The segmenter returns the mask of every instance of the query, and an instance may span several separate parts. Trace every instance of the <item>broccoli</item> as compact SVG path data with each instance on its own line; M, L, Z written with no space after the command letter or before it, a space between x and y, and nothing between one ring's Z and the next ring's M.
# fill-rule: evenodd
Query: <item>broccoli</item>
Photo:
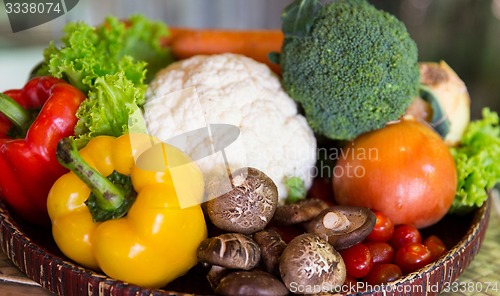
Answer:
M377 9L364 0L340 0L323 5L317 0L296 0L282 12L282 27L285 37L278 59L281 67L284 87L292 98L302 106L310 126L318 134L337 140L350 140L362 133L383 127L387 122L398 119L405 111L414 97L418 96L420 81L417 46L409 35L404 24L390 14Z

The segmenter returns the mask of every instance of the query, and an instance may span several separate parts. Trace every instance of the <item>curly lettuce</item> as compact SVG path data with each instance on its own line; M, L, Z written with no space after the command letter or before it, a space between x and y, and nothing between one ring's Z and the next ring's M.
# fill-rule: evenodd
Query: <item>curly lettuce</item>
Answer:
M137 105L143 105L145 100L144 96L146 85L135 85L129 80L128 80L123 72L118 72L112 75L110 74L97 78L94 83L94 87L89 91L87 100L82 103L77 111L77 117L79 120L76 125L75 130L75 135L110 135L117 136L121 135L128 130L129 116L140 107ZM99 106L109 106L114 109L99 108Z
M160 68L164 67L174 61L173 56L168 48L161 45L161 40L169 34L167 26L160 22L154 22L140 15L133 15L125 22L113 17L107 17L102 26L94 27L82 22L75 22L67 24L64 29L64 35L61 40L62 45L58 46L53 42L44 50L44 60L36 75L50 75L64 79L79 89L87 95L87 99L82 103L77 113L78 121L75 130L76 138L83 142L97 135L105 135L118 136L127 132L129 116L145 103L145 96L146 84Z
M482 112L482 119L471 122L466 130L459 146L451 148L451 152L454 158L457 169L458 184L455 198L449 211L450 213L463 214L481 206L488 199L488 191L492 189L500 180L500 134L499 115L485 107Z

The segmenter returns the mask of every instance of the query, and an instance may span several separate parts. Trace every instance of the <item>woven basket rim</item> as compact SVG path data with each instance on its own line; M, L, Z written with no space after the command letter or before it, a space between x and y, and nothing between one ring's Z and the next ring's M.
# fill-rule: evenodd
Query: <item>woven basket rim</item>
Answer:
M43 259L44 262L51 262L52 268L71 271L92 285L98 284L105 295L111 295L109 291L119 292L124 289L135 291L134 295L138 292L142 295L193 295L178 291L168 291L161 289L149 289L143 288L117 280L108 277L100 273L85 268L49 252L26 235L11 215L4 203L0 199L0 230L3 234L0 238L0 242L2 249L10 260L24 273L30 278L52 292L58 293L58 288L52 286L41 278L37 280L31 275L26 272L28 267L19 262L19 258L16 258L12 249L14 239L20 243L23 247L28 256L37 256ZM413 282L426 276L433 271L439 268L448 262L453 261L458 257L463 255L465 249L473 240L478 240L478 244L481 244L484 237L484 231L488 224L491 205L491 198L489 198L481 207L475 210L472 218L471 225L461 240L436 261L418 270L387 284L390 287L395 287L399 285L412 285ZM470 255L470 259L462 269L463 270L467 267L479 250L477 247ZM456 280L462 271L458 271L457 273L450 275L450 280ZM358 293L356 295L380 295L369 291ZM9 234L10 238L6 240L5 233ZM40 265L40 269L45 268ZM384 295L388 293L383 292Z

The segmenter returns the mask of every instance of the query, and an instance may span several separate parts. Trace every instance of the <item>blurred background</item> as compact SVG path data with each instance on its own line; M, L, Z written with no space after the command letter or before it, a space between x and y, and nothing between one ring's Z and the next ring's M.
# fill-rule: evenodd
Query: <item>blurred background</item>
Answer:
M424 61L446 61L466 83L472 98L472 117L477 119L483 106L490 106L494 111L500 112L500 0L368 0L374 5L395 15L406 24L409 32L419 47L419 60ZM251 28L280 28L281 22L280 17L281 11L292 0L100 0L80 0L79 4L66 14L50 22L22 32L12 33L4 7L0 6L0 90L21 87L31 69L42 57L43 48L52 40L56 40L60 37L62 28L67 22L81 20L97 26L107 14L123 18L134 13L140 13L152 18L164 21L171 26L226 28L240 29Z

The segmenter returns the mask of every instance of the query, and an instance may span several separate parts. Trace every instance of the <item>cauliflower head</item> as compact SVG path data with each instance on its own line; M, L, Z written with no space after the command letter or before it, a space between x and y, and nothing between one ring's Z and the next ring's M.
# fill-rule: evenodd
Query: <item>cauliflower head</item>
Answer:
M224 148L224 156L231 171L247 166L256 168L262 171L276 183L280 199L287 197L286 179L297 176L302 179L307 190L311 186L316 160L316 140L313 132L302 115L298 113L297 106L284 90L278 77L265 65L242 55L228 53L215 55L197 56L176 62L159 72L150 84L146 94L146 103L144 107L144 114L150 134L164 141L212 124L231 124L239 129L238 140ZM185 151L196 160L206 179L215 177L224 170L222 161L215 161L215 155L220 154L215 149L213 155L207 156L201 150L209 144L210 138L197 136L183 140L188 142L191 151Z

